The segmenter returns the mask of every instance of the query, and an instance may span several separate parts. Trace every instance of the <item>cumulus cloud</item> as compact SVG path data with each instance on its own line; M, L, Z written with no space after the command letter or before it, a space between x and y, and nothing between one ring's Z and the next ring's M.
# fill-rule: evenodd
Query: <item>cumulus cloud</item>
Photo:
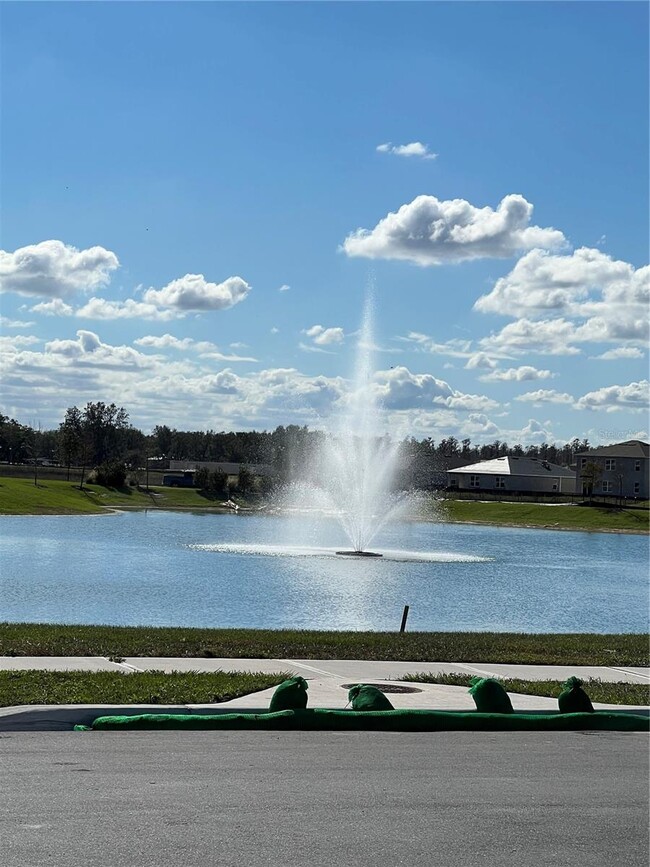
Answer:
M603 315L603 304L609 312L614 305L633 305L638 314L642 306L646 311L650 295L650 266L635 270L630 263L613 259L597 249L582 247L567 255L557 255L541 249L534 249L522 256L509 274L497 281L490 293L481 296L473 307L482 312L499 314L515 318L555 315Z
M358 229L344 240L343 249L348 255L376 259L395 259L404 260L423 266L457 262L487 257L508 258L523 250L539 247L554 249L565 246L566 240L559 230L530 225L533 207L523 196L514 194L504 197L495 210L489 207L478 208L463 199L440 200L433 196L422 195L383 218L372 230Z
M540 405L543 403L568 404L574 404L574 397L567 393L561 393L553 390L540 389L536 391L526 393L515 398L515 400L525 402L531 402Z
M448 383L429 374L415 374L403 366L397 366L389 370L376 372L374 389L377 399L384 408L390 410L402 410L436 406L443 406L449 409L472 411L484 411L497 407L498 403L485 396L479 395L464 394L453 389Z
M644 354L638 347L626 346L623 346L608 350L597 356L589 356L593 360L605 360L634 359L643 358Z
M194 311L210 311L227 309L244 300L252 288L241 278L237 276L231 277L219 284L206 281L205 277L201 274L188 274L171 282L160 290L148 289L144 294L144 301L155 306L179 311L183 313Z
M502 381L503 382L518 382L545 379L551 378L555 375L548 369L538 369L532 366L525 365L515 368L510 368L506 370L502 370L496 369L489 373L479 377L481 381L492 382Z
M140 353L128 346L113 346L102 342L96 333L81 329L76 332L78 339L55 339L45 344L45 354L59 355L77 363L107 367L136 367L140 368L150 366L152 362L150 357Z
M290 290L290 285L286 284L282 284L278 289L279 292L285 292Z
M225 354L220 351L217 345L209 341L197 341L191 338L179 338L167 333L160 336L144 336L133 341L135 345L160 349L171 349L183 352L191 351L196 353L202 358L220 361L237 362L254 362L258 360L253 357L241 356L234 354Z
M586 394L577 401L576 405L578 409L601 410L610 412L626 410L636 412L647 411L650 406L650 383L647 379L636 382L632 382L626 385L614 385L601 388Z
M333 344L338 344L344 341L345 336L343 328L339 327L332 327L326 328L320 325L316 325L304 330L303 333L310 337L317 346L325 346Z
M382 153L388 153L399 156L406 157L416 157L428 160L433 160L437 158L438 154L434 153L429 150L429 146L418 141L402 145L394 145L390 142L378 145L376 151Z
M466 369L485 369L492 370L497 367L497 362L490 356L483 352L478 352L470 356L465 366Z
M100 246L96 246L81 250L57 240L49 240L23 247L12 252L0 251L0 291L16 293L27 296L38 296L50 298L60 298L100 289L108 284L112 271L119 267L119 261L114 253Z
M66 303L59 298L55 298L46 302L41 302L30 308L30 312L34 312L49 316L70 316L74 314L74 310L72 306Z
M522 319L507 325L500 331L481 339L478 344L486 351L511 355L534 353L545 355L576 355L580 353L580 349L572 345L576 338L576 327L572 322L562 319L535 321Z
M83 306L74 311L74 315L79 318L97 320L140 319L154 321L169 321L179 317L179 313L175 310L161 308L152 303L148 303L131 299L127 299L123 301L114 301L101 298L93 297Z

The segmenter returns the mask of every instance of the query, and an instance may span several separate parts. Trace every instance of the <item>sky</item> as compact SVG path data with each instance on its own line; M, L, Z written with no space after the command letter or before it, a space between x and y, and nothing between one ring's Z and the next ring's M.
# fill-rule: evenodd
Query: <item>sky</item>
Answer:
M160 423L186 430L269 430L292 423L325 428L354 400L353 370L360 347L374 357L365 389L382 405L385 430L395 436L470 438L473 443L565 443L576 437L598 444L648 437L648 204L648 5L643 2L146 2L117 3L2 2L1 277L2 413L44 429L58 426L67 407L100 400L125 407L133 424L147 432ZM371 296L374 324L371 346L360 339L365 298Z

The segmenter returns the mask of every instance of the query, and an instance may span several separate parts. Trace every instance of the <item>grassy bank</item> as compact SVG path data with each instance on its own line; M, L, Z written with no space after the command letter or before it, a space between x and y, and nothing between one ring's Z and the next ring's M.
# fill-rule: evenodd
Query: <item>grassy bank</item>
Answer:
M283 680L285 675L234 672L196 673L171 673L153 672L126 674L118 672L57 672L30 670L26 671L0 671L0 707L37 704L197 704L222 702L275 686Z
M436 504L433 513L443 520L455 522L469 522L553 529L563 529L597 531L623 531L641 533L647 533L650 528L650 512L646 509L617 509L599 506L565 505L546 505L531 503L482 502L449 499Z
M84 490L79 490L78 483L43 479L35 486L33 479L0 476L0 514L80 514L103 513L107 508L122 509L220 509L223 499L198 490L151 486L148 493L133 487L113 489L94 484L84 485ZM478 523L554 529L647 533L650 529L648 509L616 509L599 506L560 505L554 506L531 503L480 502L450 499L436 502L432 499L430 507L425 507L423 516L441 521Z
M650 663L648 636L643 634L534 634L475 632L357 632L179 628L175 627L127 627L2 623L0 627L0 656L203 657L303 659L344 659L541 664L646 666Z
M81 491L77 482L47 480L35 485L33 479L3 477L0 480L0 514L80 514L103 513L107 508L124 509L134 508L138 509L153 508L163 509L184 508L196 509L217 508L224 499L211 497L198 490L162 487L150 487L150 494L132 487L114 489L95 484L85 485Z
M592 678L584 680L583 687L593 702L629 705L650 705L650 685L621 682L611 683ZM518 679L500 678L499 681L507 692L557 698L564 689L563 683L559 681L526 681ZM451 674L432 675L427 673L406 674L402 679L411 682L471 687L473 675Z

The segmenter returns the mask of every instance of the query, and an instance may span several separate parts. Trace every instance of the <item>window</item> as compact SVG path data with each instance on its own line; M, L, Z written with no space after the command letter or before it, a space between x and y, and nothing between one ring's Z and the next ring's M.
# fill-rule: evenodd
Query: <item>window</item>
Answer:
M587 465L588 459L586 458L581 458L581 468L583 468Z
M558 489L558 483L556 482L554 482L552 486L552 490L554 490L554 491Z
M612 458L608 459L605 459L605 470L608 471L612 471L616 469L616 460Z
M634 466L635 471L640 471L641 469L641 461L639 460L635 460L635 468Z
M458 486L458 480L455 478L451 478L450 481L450 487L453 488L457 488Z
M607 480L603 480L602 485L602 489L604 493L609 493L613 492L613 484L612 482Z
M634 494L639 494L640 492L640 482L634 482Z
M476 488L480 487L480 477L477 475L470 475L470 487L475 488Z
M504 488L506 487L505 482L505 478L501 476L496 476L495 479L495 487L498 488Z

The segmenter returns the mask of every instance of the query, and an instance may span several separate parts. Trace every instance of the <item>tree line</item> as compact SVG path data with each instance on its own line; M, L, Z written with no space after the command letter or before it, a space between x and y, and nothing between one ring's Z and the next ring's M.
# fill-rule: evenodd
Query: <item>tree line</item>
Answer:
M192 461L230 462L247 466L262 465L268 468L268 475L274 482L285 483L295 476L308 460L309 455L325 436L323 432L296 425L279 426L273 431L185 431L157 424L149 435L131 425L127 410L112 403L90 402L81 408L74 406L68 408L58 428L42 431L39 426L23 424L0 413L0 461L6 463L49 463L82 469L82 485L85 472L92 469L97 480L116 485L123 484L129 471L134 472L157 459L164 462L170 459ZM548 443L524 446L496 440L489 444L473 445L469 438L459 440L452 436L440 440L407 438L401 442L403 472L399 483L405 487L429 488L435 485L435 474L460 466L507 455L533 457L562 465L572 464L575 453L591 447L587 439L575 439L563 445ZM219 487L223 480L217 475L209 484Z

